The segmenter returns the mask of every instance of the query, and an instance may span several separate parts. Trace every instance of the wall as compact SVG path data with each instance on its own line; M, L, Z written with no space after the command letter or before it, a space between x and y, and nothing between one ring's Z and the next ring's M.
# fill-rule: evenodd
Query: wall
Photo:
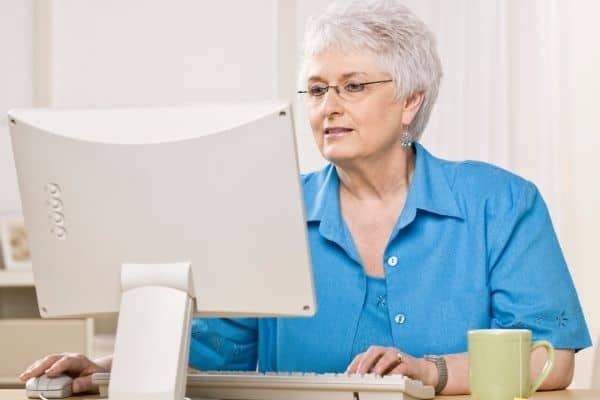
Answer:
M598 227L600 223L600 169L598 165L598 157L600 146L600 114L598 110L598 99L600 91L600 43L595 38L600 37L600 27L595 16L600 15L600 3L594 0L580 0L576 2L569 2L565 12L567 28L563 40L568 43L562 46L565 50L562 59L571 66L565 73L563 92L568 108L562 111L566 115L561 132L561 145L565 150L565 155L560 166L565 184L563 195L564 200L565 228L562 244L574 279L576 283L596 349L596 387L600 387L600 258L598 254ZM585 386L592 376L594 365L594 350L587 349L578 354L574 386Z
M247 2L238 0L208 1L181 0L174 8L173 3L157 0L132 0L125 2L117 0L93 1L62 0L53 2L50 10L51 58L51 77L49 83L53 106L74 106L168 104L207 100L254 99L271 98L277 95L277 67L276 4L274 0L258 0Z
M31 106L33 102L32 62L33 56L33 4L31 0L1 0L0 5L0 46L2 50L0 58L0 214L20 209L20 204L7 125L6 113L10 108Z

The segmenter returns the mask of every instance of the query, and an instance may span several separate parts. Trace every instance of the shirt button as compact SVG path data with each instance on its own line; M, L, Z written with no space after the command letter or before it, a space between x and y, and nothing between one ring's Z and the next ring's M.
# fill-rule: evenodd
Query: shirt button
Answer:
M391 267L395 267L398 263L398 257L394 256L390 256L387 260L387 264Z
M394 319L397 324L403 324L405 321L405 315L400 313L395 316Z

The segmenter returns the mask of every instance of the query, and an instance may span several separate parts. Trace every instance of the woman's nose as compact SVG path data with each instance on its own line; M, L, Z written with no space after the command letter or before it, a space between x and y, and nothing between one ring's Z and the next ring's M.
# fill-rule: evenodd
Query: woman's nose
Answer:
M329 90L325 94L322 100L321 105L323 112L327 117L333 114L338 114L343 112L343 101L340 96L339 90L337 86L330 86Z

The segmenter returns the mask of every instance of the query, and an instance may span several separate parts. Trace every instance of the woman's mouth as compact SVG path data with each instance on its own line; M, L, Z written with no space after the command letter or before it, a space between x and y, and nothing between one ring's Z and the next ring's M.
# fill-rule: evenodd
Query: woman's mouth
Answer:
M330 128L325 128L324 133L325 133L325 137L330 138L332 138L344 136L352 132L353 130L354 129L339 127L328 127Z

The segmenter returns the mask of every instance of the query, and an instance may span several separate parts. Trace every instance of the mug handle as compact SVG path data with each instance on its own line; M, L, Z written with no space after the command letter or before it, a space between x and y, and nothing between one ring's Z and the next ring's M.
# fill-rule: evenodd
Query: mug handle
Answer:
M547 360L542 370L538 376L531 385L529 395L530 396L537 390L547 376L551 370L554 362L554 349L551 343L545 340L540 340L533 343L531 349L532 353L536 348L543 347L546 349L547 355Z

